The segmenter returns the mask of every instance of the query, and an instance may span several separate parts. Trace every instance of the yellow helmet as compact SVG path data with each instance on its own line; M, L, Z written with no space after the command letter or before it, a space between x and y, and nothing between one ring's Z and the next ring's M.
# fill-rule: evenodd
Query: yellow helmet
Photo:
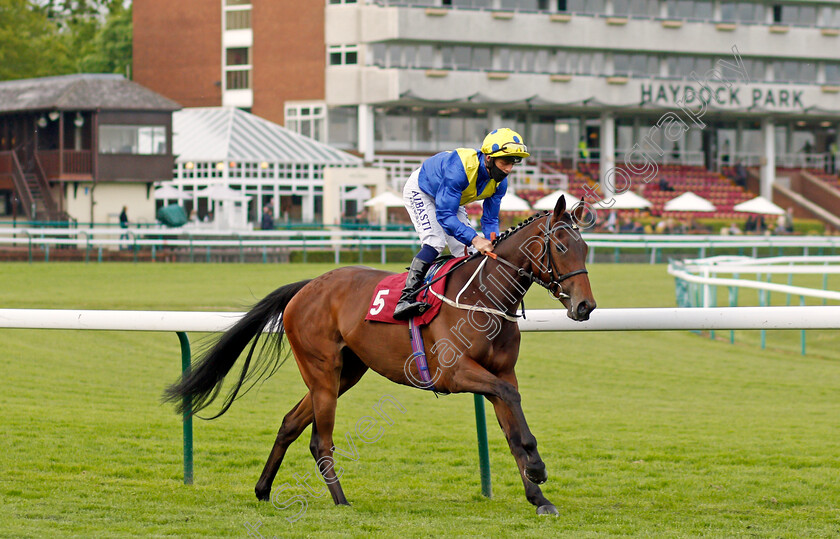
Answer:
M481 152L491 157L504 157L508 156L513 157L524 158L529 157L530 154L521 136L516 132L508 128L502 128L491 131L485 138L481 147Z

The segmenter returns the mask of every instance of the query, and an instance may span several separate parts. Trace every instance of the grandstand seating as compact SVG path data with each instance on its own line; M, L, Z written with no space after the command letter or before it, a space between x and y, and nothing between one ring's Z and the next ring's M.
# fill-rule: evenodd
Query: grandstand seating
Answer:
M678 219L698 218L743 219L745 214L733 211L733 206L754 197L749 192L734 184L732 180L722 174L708 171L702 167L683 165L659 165L656 176L645 184L642 176L628 171L624 165L619 165L631 180L631 190L644 197L652 203L651 211L652 215L661 215L665 203L685 192L690 191L708 200L718 209L714 212L668 212L668 215ZM583 187L588 182L596 182L599 174L599 165L595 163L582 164L578 170L563 168L561 163L550 162L546 164L552 172L558 171L569 175L569 193L577 197L585 194ZM518 191L516 194L532 203L547 193L541 190ZM662 190L659 183L663 178L674 191Z

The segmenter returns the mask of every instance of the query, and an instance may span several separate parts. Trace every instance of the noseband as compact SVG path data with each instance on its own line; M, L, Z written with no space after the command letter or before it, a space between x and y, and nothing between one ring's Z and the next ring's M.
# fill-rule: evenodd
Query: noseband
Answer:
M523 268L519 267L508 261L496 256L491 252L488 256L509 267L515 270L520 277L524 277L546 289L553 294L557 291L557 295L568 298L570 296L563 291L562 282L574 276L589 273L585 268L576 270L554 277L555 270L550 251L551 247L551 243L549 236L553 230L547 230L545 241L545 256L547 259L547 264L541 264L542 267L547 267L547 273L550 280L544 280L532 271L528 271ZM553 229L555 230L563 228L573 230L578 230L577 226L565 223L561 223Z

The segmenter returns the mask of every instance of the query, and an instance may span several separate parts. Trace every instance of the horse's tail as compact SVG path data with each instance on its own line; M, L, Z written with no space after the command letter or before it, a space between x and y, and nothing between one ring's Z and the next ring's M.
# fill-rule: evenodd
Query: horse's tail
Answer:
M286 358L281 349L284 330L282 315L290 300L311 280L305 280L281 287L264 298L218 340L215 344L185 376L164 391L163 402L176 401L177 412L182 413L187 409L194 413L208 406L220 393L224 379L250 341L251 345L238 380L228 393L221 411L210 419L217 418L229 409L245 381L251 379L257 380L271 376ZM253 356L260 336L266 329L269 333L254 363L254 369L249 373Z

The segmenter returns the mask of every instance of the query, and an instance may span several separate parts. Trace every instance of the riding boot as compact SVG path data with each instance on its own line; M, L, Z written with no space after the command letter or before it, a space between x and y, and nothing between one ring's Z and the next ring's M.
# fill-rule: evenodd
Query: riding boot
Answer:
M425 275L432 263L427 262L415 257L412 261L407 275L406 284L401 294L393 315L394 319L399 320L408 320L423 313L430 305L416 300L418 289L422 286Z

